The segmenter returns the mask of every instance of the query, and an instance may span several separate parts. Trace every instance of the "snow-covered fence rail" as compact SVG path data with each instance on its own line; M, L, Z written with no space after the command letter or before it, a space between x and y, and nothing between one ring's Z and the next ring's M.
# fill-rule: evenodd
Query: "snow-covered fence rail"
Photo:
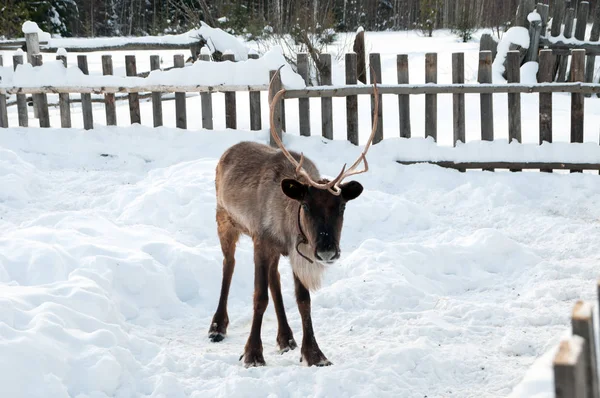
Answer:
M143 123L140 107L141 98L151 98L154 127L163 125L162 102L175 97L176 127L188 128L188 95L200 95L201 106L198 112L192 112L191 117L202 117L202 128L212 129L216 118L225 118L225 127L237 129L240 102L249 104L250 130L264 129L261 113L267 109L271 94L261 103L261 93L266 94L271 77L282 60L269 54L257 59L235 63L212 63L202 57L194 64L182 67L183 56L174 55L174 68L168 71L161 70L157 55L151 56L150 63L153 72L145 78L136 77L136 56L127 56L125 63L128 77L113 76L112 58L109 54L102 57L102 76L88 76L86 55L77 55L77 68L65 69L64 55L56 56L62 62L46 61L45 67L51 72L46 79L45 71L24 68L21 85L0 84L0 127L7 127L7 104L1 100L7 96L14 98L8 103L18 106L20 126L28 126L26 95L33 95L34 107L43 107L37 112L41 127L50 127L46 109L49 105L43 96L58 94L62 127L71 127L70 106L76 100L81 102L84 129L94 128L92 101L105 102L106 125L117 125L115 102L121 99L129 101L129 123ZM381 104L391 97L398 99L398 110L393 117L399 121L399 130L390 132L383 122L383 106L379 106L378 127L374 143L380 142L385 135L410 138L413 134L410 97L418 95L425 95L424 135L438 143L438 98L445 95L452 95L452 145L466 142L465 95L478 95L480 130L475 140L494 141L499 137L497 118L494 114L494 97L508 94L508 141L522 143L521 94L539 94L539 144L553 142L553 94L564 93L570 95L570 143L584 143L585 95L600 94L600 84L584 83L585 50L572 50L571 78L569 83L552 83L552 72L556 58L551 49L540 51L538 83L520 83L519 51L508 51L506 67L508 83L492 83L493 69L491 51L480 51L478 81L474 83L465 83L464 53L452 53L452 84L437 84L438 67L436 54L425 54L425 84L410 84L408 75L409 63L407 54L397 54L397 83L381 82L380 54L368 55L370 65L376 73ZM289 79L287 84L276 82L286 88L282 103L275 108L282 113L275 118L283 130L296 129L300 135L309 136L315 133L332 140L334 131L345 130L347 140L358 146L359 96L370 96L372 111L374 102L372 85L358 84L356 54L346 54L346 85L331 86L331 68L325 69L321 86L306 86L308 72L304 66L308 54L298 54L299 74L295 74L288 65L282 72ZM582 170L600 170L600 158L553 157L542 160L538 159L492 158L480 161L471 159L452 161L448 159L398 159L402 163L428 162L459 169L540 169L547 172L553 169ZM333 97L346 98L346 121L344 126L334 126L333 111L330 104ZM298 126L286 126L286 101L298 98ZM206 76L217 74L229 76L227 68L243 68L230 71L235 80L225 79L223 84L209 85ZM217 93L224 93L223 114L213 114L213 100ZM311 131L311 114L320 118L320 131ZM320 112L311 112L312 98L320 99ZM248 78L259 70L266 76ZM249 101L239 101L239 95L249 95ZM16 66L23 61L16 56L12 63ZM322 54L325 65L330 54ZM41 55L35 55L36 62L40 62Z

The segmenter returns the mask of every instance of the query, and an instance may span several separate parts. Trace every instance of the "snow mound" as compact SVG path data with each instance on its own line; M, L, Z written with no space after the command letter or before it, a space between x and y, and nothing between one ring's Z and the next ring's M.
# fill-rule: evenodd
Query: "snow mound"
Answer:
M0 202L11 201L26 201L37 192L37 188L39 181L36 176L36 168L32 164L28 163L21 158L14 152L0 147L0 185L3 189L0 189Z

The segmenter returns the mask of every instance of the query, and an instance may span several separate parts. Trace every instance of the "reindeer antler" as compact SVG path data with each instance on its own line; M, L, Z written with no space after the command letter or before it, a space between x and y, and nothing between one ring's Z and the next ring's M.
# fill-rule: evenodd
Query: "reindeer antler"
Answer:
M346 172L346 163L343 167L338 176L328 183L316 183L302 167L304 157L302 152L299 162L288 152L278 135L275 127L274 112L275 105L285 93L285 89L279 90L273 97L270 104L270 130L273 138L286 157L296 168L296 175L304 177L309 185L321 189L326 189L338 197L341 193L340 185L342 180L352 175L363 173L368 171L368 163L366 159L366 154L374 138L377 128L378 121L377 117L379 106L379 99L374 69L371 67L374 90L375 102L373 122L373 126L370 137L365 146L365 148L359 157L350 168ZM275 77L281 71L282 65L273 76L269 85L269 93L271 90L272 84ZM364 163L364 170L355 170L362 160Z

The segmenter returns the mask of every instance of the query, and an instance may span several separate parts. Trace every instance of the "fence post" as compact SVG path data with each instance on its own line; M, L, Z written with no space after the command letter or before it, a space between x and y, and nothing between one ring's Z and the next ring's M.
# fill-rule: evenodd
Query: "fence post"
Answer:
M152 92L151 96L152 98L153 117L153 121L154 127L163 126L162 98L162 92ZM150 55L150 67L151 71L156 70L160 70L160 55Z
M33 55L41 53L40 52L39 39L38 32L32 33L25 33L25 37L27 53L27 59L28 63L33 64Z
M268 93L269 106L270 108L274 95L282 88L281 75L276 71L272 69L269 73L269 79L272 83ZM279 138L282 139L282 131L281 124L282 114L281 99L278 103L274 104L273 111L273 117L274 125L270 128L274 129ZM277 147L276 143L271 134L270 137L270 146Z
M530 45L527 51L526 60L536 62L538 58L539 45L542 28L542 21L536 20L531 22L529 27Z
M568 39L572 37L575 12L573 8L569 7L566 11L564 28L563 32L564 38ZM559 82L563 82L567 80L566 75L568 59L569 55L567 54L560 57L559 67L557 81Z
M237 128L236 100L236 92L224 92L225 104L225 110L226 124L226 128L235 129ZM235 60L234 54L230 53L223 54L223 61L227 61L234 62Z
M332 97L322 97L321 100L322 126L322 137L332 140L333 138L333 132ZM320 69L321 85L332 85L331 54L326 53L322 53L319 58L321 67Z
M541 145L545 142L552 143L553 138L552 135L552 93L539 93L539 144ZM540 52L538 79L542 83L547 83L552 82L553 76L553 70L555 63L555 57L551 49L545 49ZM552 172L552 169L541 169L542 172Z
M596 355L596 345L594 329L593 309L592 305L579 299L574 306L572 313L572 317L571 321L572 327L572 334L581 337L585 340L585 358L587 377L587 398L595 398L599 396L597 356Z
M552 5L553 6L552 15L551 36L556 37L560 35L561 31L562 23L564 19L565 10L566 2L562 0L555 0Z
M261 130L262 126L261 109L261 91L250 91L249 94L250 120L250 130ZM249 59L258 59L259 57L257 53L253 53L248 55Z
M68 128L72 127L71 124L70 99L69 93L59 93L59 103L61 122L61 128ZM56 59L62 62L64 67L67 68L67 57L64 55L57 55Z
M597 42L600 38L600 3L596 3L596 7L595 12L593 25L590 33L589 42ZM593 83L593 78L595 66L595 61L596 55L588 55L586 59L586 72L585 81L589 83ZM590 94L586 94L586 98L592 95Z
M583 94L575 93L571 93L571 142L582 143L584 136L584 98ZM584 82L584 77L585 49L575 49L571 51L572 56L571 65L571 82Z
M376 115L373 114L375 106L374 99L374 95L371 95L371 114L372 122L374 121L374 117L378 117L378 122L376 132L373 139L372 143L376 144L383 140L383 111L382 94L378 94L378 100L379 104L378 109L378 114ZM382 81L381 70L381 62L379 53L371 53L369 56L370 67L372 67L372 71L369 71L370 83L373 84L373 77L375 80L380 85ZM375 76L372 76L374 72Z
M437 94L425 94L425 137L432 137L437 142ZM437 53L425 53L425 83L437 83Z
M9 127L8 124L8 115L7 102L7 98L5 94L0 94L0 127L4 127L5 128ZM3 58L1 53L0 56L0 66L3 66Z
M465 143L466 140L465 135L465 95L461 93L453 93L453 145L454 147L458 141ZM464 53L452 53L452 80L453 84L464 84Z
M117 125L116 113L115 98L115 94L111 93L105 93L104 96L105 107L106 121L107 125ZM113 70L112 55L102 55L102 63L103 75L113 75Z
M299 110L299 125L300 135L305 136L311 136L310 113L310 98L298 98ZM305 85L309 86L309 70L308 53L299 53L297 56L297 64L298 72L303 79L305 83Z
M93 115L91 99L91 94L87 93L82 93L81 96L82 110L84 126L84 129L88 130L93 128ZM87 59L87 55L78 55L77 57L79 69L86 75L90 74L89 73Z
M358 120L358 104L357 95L348 95L346 99L347 129L347 138L352 144L357 145L359 144ZM357 85L357 57L356 53L347 53L345 56L345 62L346 84L349 85Z
M353 52L357 54L357 79L363 83L363 84L367 84L366 56L365 38L364 37L365 33L362 27L356 35L353 45Z
M39 123L40 127L50 127L50 122L48 106L47 99L47 95L43 93L41 94L34 94L34 106L37 106L39 119ZM32 66L42 66L43 62L41 54L34 54L32 57Z
M130 123L132 124L136 123L141 124L141 120L139 100L139 93L129 93L128 98L130 114ZM137 75L136 60L135 55L125 55L126 75L133 77Z
M17 101L18 117L19 122L19 126L24 127L28 127L28 111L26 95L24 94L16 94ZM23 55L13 55L13 67L15 71L18 65L23 65Z
M494 137L493 116L493 99L492 94L480 94L480 102L481 112L480 116L481 120L481 140L493 141ZM492 59L490 51L481 51L479 57L478 82L481 83L492 83Z
M400 137L405 138L411 138L410 105L410 96L407 94L398 94L399 112ZM398 84L409 84L409 69L408 54L397 54L397 76Z
M586 368L585 365L585 340L579 336L572 336L567 340L561 341L557 352L553 360L554 382L555 398L587 398Z
M577 23L575 29L575 33L574 35L576 39L581 41L585 40L586 27L589 13L589 1L582 1L578 4L577 11Z
M212 94L209 92L204 92L200 94L201 99L202 121L202 128L207 129L213 129L213 124L212 101ZM210 58L209 54L204 54L200 53L199 60L205 62L209 62Z
M522 139L521 134L521 100L520 93L508 93L508 106L509 128L509 143L514 140L518 141L520 143ZM520 83L520 58L519 51L508 51L506 61L507 83Z
M546 35L548 19L549 15L549 5L544 3L538 2L536 6L536 9L540 15L542 21L541 30L544 34L544 36Z

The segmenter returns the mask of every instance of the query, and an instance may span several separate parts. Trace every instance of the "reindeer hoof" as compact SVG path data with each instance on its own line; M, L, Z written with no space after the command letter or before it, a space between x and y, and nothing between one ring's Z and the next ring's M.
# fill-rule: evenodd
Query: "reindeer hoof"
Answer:
M211 342L215 342L214 343L223 341L225 339L225 335L221 333L217 332L214 332L209 334L209 338Z
M294 349L297 348L297 344L293 338L292 338L287 341L284 343L280 343L278 340L279 349L279 353L282 354Z
M313 366L321 367L334 365L333 363L326 358L320 351L313 351L307 356L303 353L300 359L300 362L305 362L308 367Z
M244 366L245 368L254 367L266 366L266 363L262 354L262 352L251 351L245 353L241 355L239 359L241 361L243 357L244 359Z

